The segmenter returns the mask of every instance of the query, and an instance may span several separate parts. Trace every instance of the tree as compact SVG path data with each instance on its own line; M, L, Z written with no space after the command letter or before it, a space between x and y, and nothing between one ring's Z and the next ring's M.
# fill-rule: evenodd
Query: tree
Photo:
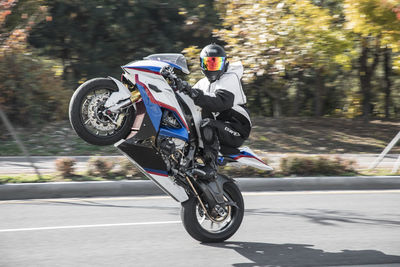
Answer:
M49 12L53 19L48 22L43 22L35 27L29 39L30 43L45 55L61 59L64 67L64 77L72 87L79 81L98 76L120 75L120 66L134 60L140 59L152 53L180 52L193 41L199 42L211 36L212 28L210 24L216 22L216 14L212 15L212 5L198 4L202 1L163 1L157 0L143 1L121 0L111 0L100 2L95 0L79 1L52 0L48 1L49 7ZM193 29L194 25L201 26ZM207 16L208 23L201 23L206 21Z
M274 116L281 115L283 99L288 95L288 91L294 86L296 87L296 80L307 69L311 70L315 76L314 93L314 114L318 116L322 115L322 109L325 97L325 83L324 79L326 72L339 66L349 64L351 58L344 53L350 44L343 33L334 24L334 19L328 10L317 6L310 1L289 0L277 1L227 1L222 0L218 2L222 11L223 29L214 31L217 36L226 43L230 54L233 55L233 60L241 60L245 66L244 81L248 83L260 78L256 77L268 77L262 89L272 100L274 108ZM294 102L299 101L297 92Z
M40 2L31 0L8 0L1 3L0 20L0 59L5 53L12 52L22 52L26 51L26 40L33 26L45 18L46 12L46 6L42 6Z
M389 0L345 0L344 10L347 21L346 28L357 34L360 48L359 57L359 75L361 92L363 96L362 104L363 116L367 121L373 109L371 105L372 92L371 83L382 54L384 55L385 87L385 116L389 118L389 111L391 88L391 56L392 50L399 51L400 29L400 19L397 1Z
M46 12L47 8L39 1L23 0L18 1L9 0L1 3L2 11L0 11L0 42L0 105L5 112L16 124L28 126L41 124L44 122L66 118L68 103L71 93L65 90L61 79L55 73L53 69L54 62L35 56L29 48L27 44L27 39L33 26L37 23L46 19L51 21L51 17L47 16Z
M63 119L67 118L68 105L72 92L64 88L62 80L54 74L52 67L52 63L41 60L33 59L30 54L7 53L0 61L0 104L10 119L16 124L27 126L31 126L40 125L46 122Z

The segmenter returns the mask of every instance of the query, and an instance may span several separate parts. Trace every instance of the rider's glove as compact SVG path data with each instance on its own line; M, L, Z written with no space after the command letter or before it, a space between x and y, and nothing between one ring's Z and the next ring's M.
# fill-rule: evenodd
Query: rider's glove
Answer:
M192 87L186 81L182 81L182 80L178 78L176 81L177 88L179 92L182 92L187 95L191 97L192 98L196 98L199 94L198 90L196 89L192 89Z

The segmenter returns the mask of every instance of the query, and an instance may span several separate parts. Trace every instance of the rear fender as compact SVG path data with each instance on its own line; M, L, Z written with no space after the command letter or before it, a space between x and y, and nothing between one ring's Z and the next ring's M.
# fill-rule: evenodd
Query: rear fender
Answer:
M241 147L243 148L239 148L240 152L239 154L231 155L225 155L222 157L227 157L228 160L227 160L229 164L240 166L248 166L256 168L267 171L272 171L273 169L272 167L267 164L248 147ZM222 158L222 162L226 159Z

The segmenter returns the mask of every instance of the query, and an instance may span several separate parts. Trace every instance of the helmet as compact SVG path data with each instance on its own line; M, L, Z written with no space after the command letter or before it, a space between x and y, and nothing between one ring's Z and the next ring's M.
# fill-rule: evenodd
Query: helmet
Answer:
M203 73L211 83L219 79L224 72L226 71L228 64L225 51L222 47L214 43L203 48L200 54L200 64Z

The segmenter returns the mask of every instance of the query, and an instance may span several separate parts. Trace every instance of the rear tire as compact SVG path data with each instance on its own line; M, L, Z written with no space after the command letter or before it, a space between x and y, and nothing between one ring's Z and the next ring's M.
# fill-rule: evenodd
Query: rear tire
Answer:
M229 210L230 216L226 218L223 222L225 224L222 228L216 231L206 229L203 225L205 220L199 221L199 214L202 210L198 200L195 196L191 196L187 201L182 203L181 216L183 224L187 232L195 239L201 242L209 243L222 242L229 238L237 231L241 224L244 213L244 204L242 195L237 185L233 182L228 182L224 184L224 195L229 197L239 207L229 206ZM209 224L211 221L208 218Z
M69 107L69 116L71 125L79 137L91 144L100 146L111 145L126 137L130 133L135 117L135 111L131 105L124 114L119 116L124 116L121 125L118 127L112 124L110 120L101 116L101 107L112 92L118 91L118 87L112 80L105 78L97 78L88 81L81 85L74 93L71 99ZM96 98L97 102L92 104L92 98ZM85 109L84 105L88 105L90 107Z

